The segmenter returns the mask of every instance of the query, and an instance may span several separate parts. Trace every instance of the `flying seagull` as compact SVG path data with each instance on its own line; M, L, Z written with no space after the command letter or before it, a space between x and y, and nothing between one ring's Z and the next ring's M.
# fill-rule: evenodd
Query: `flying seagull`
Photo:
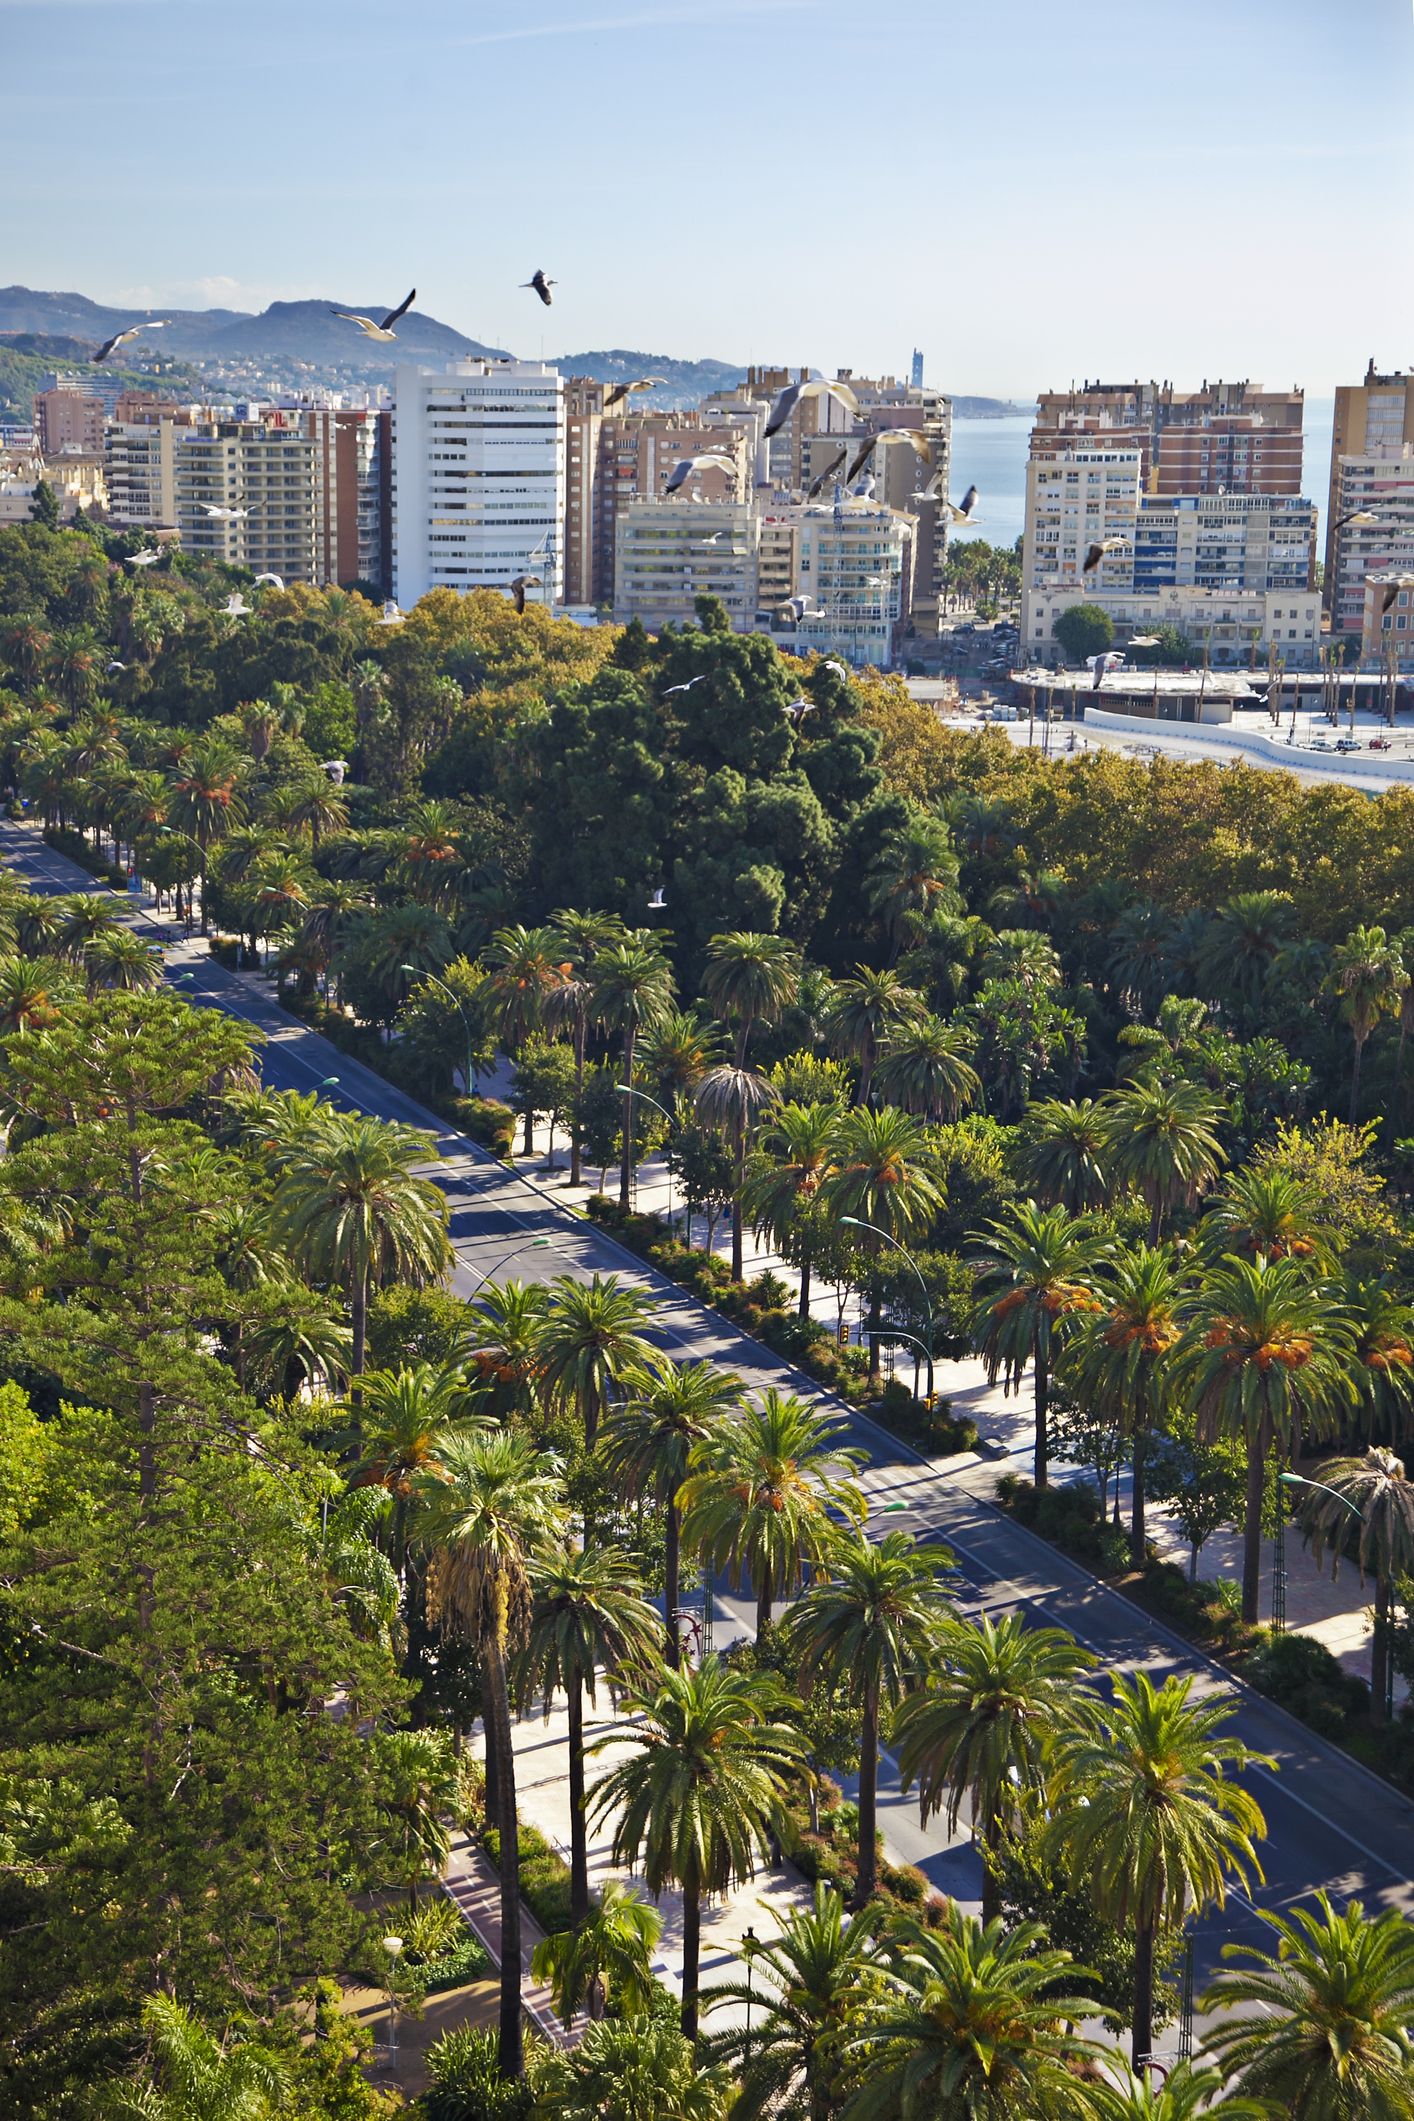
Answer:
M110 675L125 671L127 667L125 663L120 660L114 659L107 664L106 669L106 674Z
M408 294L401 304L386 314L380 322L364 314L329 311L335 317L355 324L370 339L387 342L396 339L396 333L392 328L410 308L416 297L415 287Z
M796 625L804 618L822 615L822 608L808 594L788 599L779 609L778 616Z
M665 893L663 887L659 886L654 891L648 901L648 910L664 910L666 906Z
M222 615L237 619L250 614L251 610L238 591L231 594L222 610Z
M1122 666L1124 659L1123 653L1116 651L1111 651L1086 659L1093 671L1092 691L1100 691L1105 676L1110 670Z
M1400 593L1400 588L1408 585L1402 581L1390 585L1385 591L1381 605L1381 615L1387 614L1393 607Z
M271 572L261 572L254 577L255 586L270 586L282 590L284 586L283 578L278 574Z
M231 506L207 503L202 505L208 518L225 522L233 522L246 519L261 504L257 503L247 506Z
M161 328L169 324L171 320L148 320L125 329L113 335L97 349L91 357L93 364L102 363L118 348L128 342L141 336L144 331Z
M928 438L921 430L909 428L889 428L867 437L846 474L846 483L851 483L866 469L878 448L899 442L906 443L925 463L932 463L932 449Z
M785 705L784 711L798 731L805 716L818 711L816 704L801 696Z
M680 490L692 476L706 469L718 468L734 479L736 474L736 464L733 458L721 452L705 451L679 461L675 466L664 487L665 496L669 496Z
M1090 544L1083 563L1082 573L1087 574L1093 572L1107 555L1113 552L1125 549L1130 541L1126 538L1115 534Z
M140 568L151 566L157 564L163 556L160 549L144 550L138 554L126 556L126 564Z
M553 299L550 289L559 282L547 277L542 269L537 269L531 281L520 284L522 288L533 290L545 306L551 306Z
M774 403L764 431L765 439L770 439L786 425L801 402L821 397L832 399L852 415L857 416L859 412L858 399L845 383L817 378L788 386L780 392Z
M689 691L708 674L703 671L687 681L678 683L669 687L661 697L665 699L675 694L681 694Z
M953 504L945 499L942 504L947 518L953 524L965 525L971 522L980 497L977 486L973 483L967 490L960 504Z
M817 498L825 486L834 476L845 462L849 454L848 446L841 449L809 487L807 493L807 500L813 500Z
M724 534L723 531L719 530L708 537L697 541L699 545L704 546L714 545L720 541Z
M1152 648L1160 645L1160 637L1156 635L1133 635L1128 644L1130 648Z
M509 585L517 613L523 615L526 607L526 598L525 593L527 589L543 586L543 578L533 574L517 576Z
M1360 525L1377 524L1391 519L1388 513L1364 507L1348 512L1337 519L1332 527L1337 531L1344 527L1354 524Z
M617 384L607 394L604 401L604 412L609 412L616 406L628 399L630 395L663 384L667 379L657 376L651 376Z
M848 681L850 673L846 667L837 660L828 659L823 663L824 668L836 674L844 681Z

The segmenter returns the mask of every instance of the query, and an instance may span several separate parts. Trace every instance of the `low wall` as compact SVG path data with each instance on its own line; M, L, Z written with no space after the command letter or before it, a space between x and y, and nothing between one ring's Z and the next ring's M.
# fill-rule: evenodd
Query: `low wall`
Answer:
M1335 776L1352 782L1369 781L1375 785L1398 783L1414 785L1414 759L1362 751L1357 753L1314 752L1233 724L1181 724L1087 709L1079 728L1092 727L1112 733L1129 735L1134 741L1193 745L1205 754L1213 745L1236 750L1254 763L1273 768Z

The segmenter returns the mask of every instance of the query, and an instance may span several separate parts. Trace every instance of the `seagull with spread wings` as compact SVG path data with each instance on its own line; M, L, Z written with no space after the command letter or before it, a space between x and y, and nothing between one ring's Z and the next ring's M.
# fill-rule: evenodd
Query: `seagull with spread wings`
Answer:
M840 661L833 659L826 659L823 663L823 668L835 674L842 680L848 682L850 675L848 669Z
M526 589L543 587L543 578L534 574L527 574L516 577L509 586L517 614L523 615L526 608Z
M103 363L117 348L141 336L143 332L168 326L171 320L145 320L113 335L96 350L91 357L92 364Z
M719 469L735 481L737 470L735 458L718 451L704 451L683 459L676 464L664 487L664 496L670 496L681 490L689 479L708 469Z
M376 623L381 626L390 627L404 623L405 617L396 601L391 599L384 601L381 614Z
M255 586L269 586L283 591L284 585L283 578L278 574L271 572L257 573L254 579Z
M659 886L654 891L647 902L649 910L657 911L666 909L666 899L663 887Z
M222 609L222 615L235 619L239 619L251 614L252 607L247 605L238 591L232 593Z
M657 375L615 384L605 396L604 410L607 414L634 394L662 385L667 380Z
M835 402L853 416L858 416L859 406L856 396L846 383L821 378L814 378L787 386L781 391L775 400L764 431L765 439L769 440L785 426L801 403L822 397Z
M408 294L402 303L387 313L380 321L360 313L348 313L331 310L329 314L356 325L365 336L376 341L391 342L397 337L393 327L410 308L416 296L415 287Z
M161 549L149 549L135 554L126 556L125 563L136 568L145 568L157 564L163 556Z
M849 454L849 449L847 445L835 455L807 490L807 501L814 501L844 464Z
M1126 537L1119 535L1111 535L1089 544L1082 568L1082 574L1091 574L1109 554L1127 549L1130 541Z
M845 483L852 483L868 466L879 448L901 443L910 447L923 462L932 464L932 445L922 430L911 428L885 428L866 438L847 471Z
M954 525L966 525L971 523L979 500L979 493L976 484L971 484L958 505L943 498L942 505L947 520Z
M802 695L784 705L784 712L798 731L806 715L819 712L817 705Z
M215 521L228 522L242 521L249 517L260 504L254 503L247 506L233 506L221 504L202 503L202 507L207 517Z
M547 277L542 269L537 269L531 280L525 283L520 283L521 287L534 291L545 306L552 306L553 297L550 291L558 282Z

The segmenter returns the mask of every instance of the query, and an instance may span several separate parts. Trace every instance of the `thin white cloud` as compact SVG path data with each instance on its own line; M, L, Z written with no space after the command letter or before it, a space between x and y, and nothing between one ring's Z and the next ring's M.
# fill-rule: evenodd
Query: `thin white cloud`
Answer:
M689 4L624 15L598 17L591 19L525 25L503 30L481 33L452 40L457 48L481 47L525 41L716 22L727 16L801 12L812 0L736 0L736 4L718 2L713 5Z

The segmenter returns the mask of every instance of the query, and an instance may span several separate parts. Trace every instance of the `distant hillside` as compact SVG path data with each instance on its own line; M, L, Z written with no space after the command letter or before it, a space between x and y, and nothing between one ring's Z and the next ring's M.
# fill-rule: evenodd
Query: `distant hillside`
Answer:
M951 398L954 417L968 419L996 419L1012 417L1033 417L1037 408L1034 401L1023 402L980 396L957 394Z
M208 357L294 358L314 364L365 361L383 374L402 361L432 360L443 361L463 355L499 354L504 351L470 338L413 308L397 323L395 345L371 341L333 311L382 317L402 298L400 294L389 300L349 300L322 298L274 303L257 316L238 317L209 333L197 351ZM188 327L180 335L185 343Z
M650 403L672 409L695 404L712 392L732 389L745 378L745 367L710 359L692 361L676 359L667 355L620 349L556 355L553 360L563 373L610 383L652 376L663 377L663 385L634 399L639 409Z
M29 424L33 418L33 399L45 376L57 370L72 372L83 362L90 348L89 343L25 334L12 338L0 337L0 422ZM165 363L160 373L107 365L94 373L102 376L106 388L130 387L153 391L179 402L189 402L202 391L201 377L188 365ZM26 347L39 347L39 351L15 350Z

